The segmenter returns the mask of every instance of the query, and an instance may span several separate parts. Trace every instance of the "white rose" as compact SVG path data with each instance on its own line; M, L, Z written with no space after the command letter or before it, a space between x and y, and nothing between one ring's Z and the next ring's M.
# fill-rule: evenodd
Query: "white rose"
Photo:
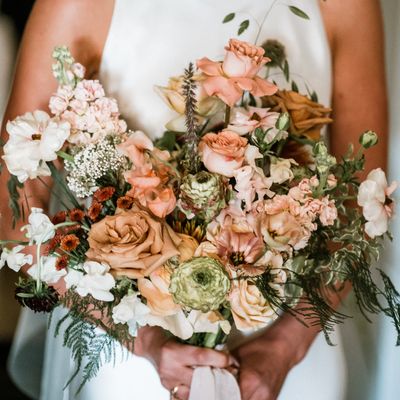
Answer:
M287 181L291 181L294 177L293 173L291 169L292 164L297 166L297 163L292 159L286 159L276 158L275 162L271 163L270 170L270 175L274 183L280 184Z
M10 136L9 140L4 147L4 154L3 158L10 173L16 176L20 182L25 182L28 178L33 179L39 176L46 176L50 175L49 167L44 163L57 159L57 153L62 147L70 134L70 124L67 122L60 122L53 119L45 112L37 110L32 113L27 113L7 123L6 129Z
M25 236L30 240L30 244L37 243L41 243L45 242L54 237L55 233L55 227L47 215L43 214L43 210L40 208L35 208L33 207L29 216L28 221L30 223L22 227L21 230L26 230Z
M87 261L82 265L86 273L79 281L75 289L78 294L83 297L90 294L96 299L102 301L113 301L114 297L110 291L115 285L115 281L112 275L108 272L110 268L106 264L93 261Z
M66 269L57 270L56 266L57 258L52 256L42 257L41 260L40 276L38 277L39 271L38 264L34 264L30 269L29 267L28 273L31 277L37 280L39 277L39 279L47 284L54 284L67 274Z
M8 267L16 272L20 272L19 271L23 265L27 264L31 265L33 260L32 255L28 255L20 253L25 247L21 245L16 246L11 250L4 248L1 255L0 260L0 270L7 264Z

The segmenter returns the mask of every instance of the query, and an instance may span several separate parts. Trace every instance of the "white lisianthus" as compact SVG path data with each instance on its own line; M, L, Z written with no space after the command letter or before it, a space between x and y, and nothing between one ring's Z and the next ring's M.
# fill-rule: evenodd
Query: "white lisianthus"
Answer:
M291 181L294 177L293 173L291 169L292 165L298 165L296 161L292 159L287 159L277 158L271 163L270 170L270 175L274 183L280 184L287 181Z
M9 140L4 147L4 154L3 158L10 173L16 176L20 182L24 182L28 179L34 179L40 176L50 176L50 171L45 162L56 160L58 155L55 153L61 149L70 134L70 124L67 122L60 122L51 118L46 112L37 110L32 113L27 113L7 123L6 129L10 136Z
M80 281L84 275L83 272L70 268L68 272L64 279L66 285L66 289L70 289L74 287L77 287Z
M138 326L143 326L147 324L147 317L150 312L150 308L143 304L136 292L125 296L121 299L120 303L113 308L112 316L114 323L127 324L129 328L129 333L133 336L137 336L137 330Z
M38 279L48 284L54 284L67 274L66 269L57 270L56 265L57 257L49 256L47 257L42 257L41 260L40 276L38 278L39 269L38 264L34 264L28 271L29 275L36 280Z
M115 285L115 281L113 277L109 272L110 267L106 264L93 261L87 261L83 264L83 268L86 273L79 281L76 286L76 292L83 297L90 294L96 299L102 301L113 301L114 297L110 291Z
M37 243L41 243L45 242L54 237L55 233L55 226L50 220L48 216L44 214L42 209L38 208L32 207L31 212L28 219L29 224L22 227L21 230L26 230L25 236L30 240L30 244Z
M33 260L32 255L27 255L20 252L26 247L19 245L10 250L11 249L4 248L1 255L0 260L0 270L7 264L8 267L16 272L20 272L19 271L23 265L27 264L31 265Z
M360 185L357 199L358 203L363 209L363 215L367 221L365 225L365 232L372 238L383 235L388 229L388 222L393 212L393 205L394 205L389 196L393 193L397 186L395 182L388 186L387 180L385 174L382 169L378 168L371 171L368 175L366 180Z

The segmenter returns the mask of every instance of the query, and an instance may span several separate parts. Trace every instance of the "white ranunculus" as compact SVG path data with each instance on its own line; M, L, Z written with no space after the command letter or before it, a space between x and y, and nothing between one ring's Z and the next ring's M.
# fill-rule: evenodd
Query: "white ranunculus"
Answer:
M365 232L372 238L383 235L388 229L388 222L393 212L393 202L386 202L386 201L396 188L396 183L392 183L389 187L384 171L379 168L371 171L368 175L366 180L360 185L357 199L358 203L363 209L363 215L367 221L365 225Z
M121 299L120 303L113 308L112 316L115 323L128 324L129 329L129 333L133 336L137 336L137 329L139 326L143 326L147 324L147 318L150 312L150 310L140 299L137 295L137 293L133 293L125 296Z
M293 173L291 169L292 164L297 165L296 161L292 159L277 158L274 162L271 163L270 168L270 175L274 183L280 184L287 181L291 181L294 177Z
M224 333L228 335L231 330L231 325L229 321L225 320L221 314L215 311L211 311L206 313L196 310L193 310L189 313L188 318L189 322L192 324L194 332L197 333L207 332L217 334L220 327Z
M50 220L48 216L44 214L42 209L38 208L32 207L31 212L28 219L29 224L28 224L21 228L21 230L26 230L25 236L30 240L30 244L37 243L43 243L54 237L55 233L55 226Z
M87 261L83 264L83 268L86 273L79 281L75 289L78 294L83 297L90 294L96 299L102 301L114 301L114 296L110 291L115 285L115 281L112 275L108 272L110 268L107 264L95 262L96 261Z
M46 257L41 257L41 268L40 275L39 279L47 284L54 284L67 274L66 269L57 270L56 265L57 258L52 256ZM34 264L31 268L29 268L28 273L33 279L38 279L38 273L39 271L38 264Z
M11 249L4 248L1 255L0 260L0 270L7 264L8 267L16 272L20 272L19 271L23 265L27 264L31 265L33 260L32 255L27 255L20 252L26 247L19 245L10 250Z
M28 179L34 179L40 176L50 176L50 171L45 162L56 160L58 155L55 153L61 149L70 134L70 124L67 122L61 122L51 118L46 112L38 110L31 113L27 113L7 123L6 129L10 136L9 140L4 147L4 154L3 158L10 173L16 176L20 182L24 182Z

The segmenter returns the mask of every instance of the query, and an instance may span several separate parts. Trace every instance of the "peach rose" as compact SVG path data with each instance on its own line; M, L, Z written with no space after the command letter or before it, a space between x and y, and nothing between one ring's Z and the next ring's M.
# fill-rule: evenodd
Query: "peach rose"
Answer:
M225 57L223 62L214 62L207 58L203 58L197 61L197 67L207 76L202 85L209 96L215 95L231 107L239 100L245 90L258 97L270 95L274 94L277 90L276 86L266 80L261 78L257 75L261 68L270 60L264 56L264 49L236 39L231 39L226 49Z
M225 130L217 134L213 133L207 133L202 139L199 146L199 150L204 164L209 171L223 175L227 177L231 177L234 175L234 171L242 166L247 145L247 139L240 137L237 133Z
M111 272L116 276L126 276L132 278L147 276L164 264L171 258L179 254L178 247L182 240L164 221L157 221L148 213L135 206L130 210L120 210L113 216L107 216L100 221L92 225L88 238L89 248L86 254L88 259L108 263L111 268Z
M151 189L146 191L144 195L144 206L148 208L154 215L160 218L164 218L174 210L176 205L176 198L174 193L172 189L168 187L159 190L157 189Z
M274 309L263 296L255 284L246 279L234 279L232 282L233 288L230 293L229 298L232 313L235 324L238 330L243 331L252 331L263 328L277 318L277 314Z
M169 291L170 280L172 269L168 265L164 265L150 274L148 278L142 278L138 279L138 288L140 292L147 300L147 305L155 315L164 316L173 315L182 310L181 307L174 302L172 296ZM182 240L178 248L179 252L179 261L183 262L193 257L195 251L198 246L198 242L188 235L180 234L179 236Z

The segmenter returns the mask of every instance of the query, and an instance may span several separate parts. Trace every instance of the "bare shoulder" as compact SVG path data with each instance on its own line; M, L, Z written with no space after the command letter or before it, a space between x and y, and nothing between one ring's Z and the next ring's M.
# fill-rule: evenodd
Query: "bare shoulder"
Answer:
M320 0L320 5L323 17L333 51L338 44L339 46L344 42L349 43L375 37L379 41L382 37L382 17L380 4L380 0Z
M107 35L112 16L115 0L37 0L33 8L32 13L28 22L24 37L24 41L29 41L29 47L31 51L38 47L48 49L60 44L64 44L68 45L79 60L90 68L92 73L94 73L102 52Z

